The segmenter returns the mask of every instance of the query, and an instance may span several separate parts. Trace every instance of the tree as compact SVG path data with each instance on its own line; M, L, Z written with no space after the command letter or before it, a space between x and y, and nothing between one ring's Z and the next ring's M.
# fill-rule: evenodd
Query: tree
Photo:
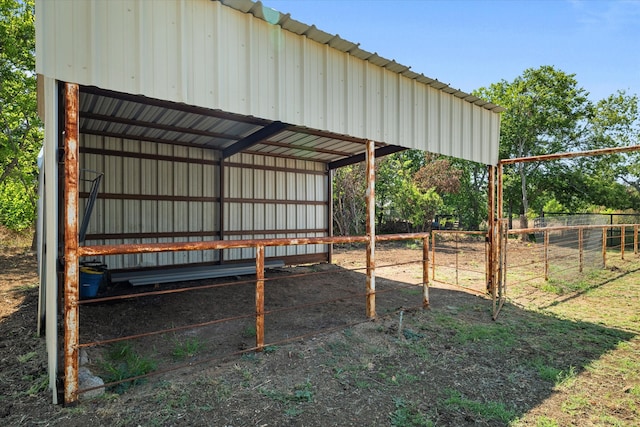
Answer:
M365 208L366 200L365 196L366 188L365 171L363 163L341 167L335 171L333 182L334 223L337 229L339 235L359 235L364 234L366 209Z
M13 229L21 229L30 226L35 218L37 171L36 159L43 140L42 125L37 115L35 57L34 0L0 0L0 126L2 130L0 137L0 222Z
M479 230L482 223L487 220L488 208L488 169L486 165L469 161L458 159L451 159L452 166L460 171L460 184L458 192L445 195L443 199L445 205L452 206L459 219L461 227L466 230Z
M579 87L574 74L567 74L550 66L543 66L536 69L526 69L522 75L510 82L504 80L476 92L479 96L507 108L501 120L500 151L500 158L515 158L569 151L578 148L585 121L588 119L591 107L585 90ZM540 182L545 174L545 166L541 163L518 163L512 168L505 168L506 174L517 174L519 179L505 179L505 199L510 206L519 208L521 227L526 228L528 223L526 215L532 201L531 196L541 194L540 189L532 191L531 187ZM519 182L519 192L513 187Z

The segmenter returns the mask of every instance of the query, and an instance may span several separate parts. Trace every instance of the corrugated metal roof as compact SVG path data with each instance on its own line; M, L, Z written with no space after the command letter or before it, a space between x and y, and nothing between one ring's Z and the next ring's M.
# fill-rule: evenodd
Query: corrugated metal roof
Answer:
M263 5L261 1L255 2L248 0L218 0L223 4L245 13L250 13L256 17L269 23L279 25L284 29L299 35L303 35L312 40L349 54L359 59L365 60L373 64L381 67L437 89L494 112L503 112L504 108L462 91L453 88L446 84L410 70L410 66L406 66L380 56L376 53L372 53L359 48L359 44L343 39L338 34L334 35L320 30L314 25L309 25L292 19L290 14L281 12Z
M259 131L263 130L275 122L164 101L150 99L146 97L120 93L89 87L81 87L80 96L80 129L81 133L189 146L205 147L220 151L227 149ZM256 141L243 151L256 154L266 154L279 157L317 161L327 163L346 158L362 152L366 141L343 135L335 135L285 124L283 129Z
M81 133L208 147L222 152L223 158L239 152L259 153L331 163L363 154L366 139L377 141L378 147L414 148L494 165L498 158L500 107L415 72L406 66L359 48L358 44L325 32L249 0L191 1L172 0L105 2L98 0L71 2L63 0L37 0L37 72L54 80L81 84Z

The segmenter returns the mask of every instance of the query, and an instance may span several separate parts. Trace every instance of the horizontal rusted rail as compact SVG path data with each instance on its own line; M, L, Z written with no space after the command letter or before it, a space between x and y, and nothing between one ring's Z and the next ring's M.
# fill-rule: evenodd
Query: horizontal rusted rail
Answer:
M517 234L532 233L548 231L578 230L581 229L606 229L626 227L633 227L635 224L610 224L606 225L584 225L562 226L540 227L534 227L519 229L509 229L508 232L510 234Z
M582 157L602 155L622 153L637 151L640 151L640 146L635 146L608 148L592 150L573 152L557 153L537 156L505 159L499 161L499 165L503 165L519 163L528 163L532 162L556 160L568 158Z
M78 251L80 256L112 255L146 253L177 251L214 250L226 249L247 248L261 246L278 246L320 244L363 243L367 241L367 236L336 236L332 237L294 238L258 239L234 240L223 240L192 242L158 243L148 244L97 245L80 247Z

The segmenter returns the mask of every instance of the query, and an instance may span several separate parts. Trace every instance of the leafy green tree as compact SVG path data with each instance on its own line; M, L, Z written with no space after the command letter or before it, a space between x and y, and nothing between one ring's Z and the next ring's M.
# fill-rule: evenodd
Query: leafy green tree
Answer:
M479 230L482 223L487 220L488 210L488 169L486 165L469 161L458 159L451 159L452 166L460 171L460 184L458 192L447 194L443 196L444 205L453 207L455 213L459 219L461 228L468 230Z
M0 137L0 222L13 229L19 230L31 225L35 217L37 186L37 170L36 159L43 140L42 125L37 115L35 57L34 0L0 0L0 126L2 130Z
M430 230L432 220L436 214L443 205L442 199L433 187L426 190L420 189L416 183L411 180L407 179L402 181L397 191L395 200L396 206L401 217L407 221L407 227L411 224L415 228L420 231L426 231ZM408 228L407 232L412 231Z
M339 168L335 171L333 181L333 193L334 215L333 221L339 235L363 235L365 230L366 210L366 178L364 164L360 163Z
M479 90L477 94L506 108L501 125L500 158L514 158L614 146L624 143L628 135L629 123L634 123L633 100L621 93L594 104L587 97L587 92L579 86L573 74L567 74L550 66L543 66L536 69L529 69L511 82L503 81ZM504 196L508 212L519 210L522 228L528 226L527 215L528 209L542 210L544 204L554 197L566 207L576 206L581 202L611 202L611 194L620 194L621 190L611 172L607 178L604 173L609 169L602 163L572 160L564 160L553 162L518 163L505 169Z

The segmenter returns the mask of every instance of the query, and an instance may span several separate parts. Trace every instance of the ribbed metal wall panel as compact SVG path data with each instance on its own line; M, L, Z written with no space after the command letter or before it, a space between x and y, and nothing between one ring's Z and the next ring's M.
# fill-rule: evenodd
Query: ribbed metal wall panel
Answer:
M311 237L327 235L324 233L317 233L318 229L326 230L328 215L327 193L328 177L323 163L261 156L246 154L237 154L229 159L230 165L225 165L225 215L226 223L225 232L242 232L242 236L230 235L228 239L254 239L284 237ZM282 256L310 254L327 252L325 245L301 246L266 248L265 256ZM251 258L255 252L251 249L226 251L225 259ZM269 230L282 230L282 233L264 233ZM303 202L320 202L309 206ZM283 203L273 203L279 200Z
M81 153L80 168L105 173L99 193L113 195L108 198L98 198L87 230L87 234L211 232L213 236L160 238L147 237L141 238L88 240L87 244L150 243L214 240L213 234L219 232L219 202L203 200L162 200L163 196L174 196L196 198L218 198L219 166L215 164L188 163L188 159L216 161L216 154L212 150L82 134L80 139L82 148L117 151L122 155ZM189 252L142 254L108 257L105 261L111 269L216 261L220 255L212 251L193 251ZM136 158L137 154L168 156L177 161L148 158ZM90 182L82 182L80 191L89 192ZM80 201L80 222L82 218L85 200ZM93 178L94 174L82 172L82 177ZM158 196L158 200L153 200L147 196Z
M311 39L323 34L306 36L293 33L249 14L210 0L100 1L39 0L37 4L37 72L56 79L226 111L280 121L468 159L484 163L496 164L498 159L498 142L499 114L465 100L462 93L448 94L423 82L432 81L375 55L366 60L350 54ZM470 120L459 121L460 112L468 109L473 113L462 116Z

